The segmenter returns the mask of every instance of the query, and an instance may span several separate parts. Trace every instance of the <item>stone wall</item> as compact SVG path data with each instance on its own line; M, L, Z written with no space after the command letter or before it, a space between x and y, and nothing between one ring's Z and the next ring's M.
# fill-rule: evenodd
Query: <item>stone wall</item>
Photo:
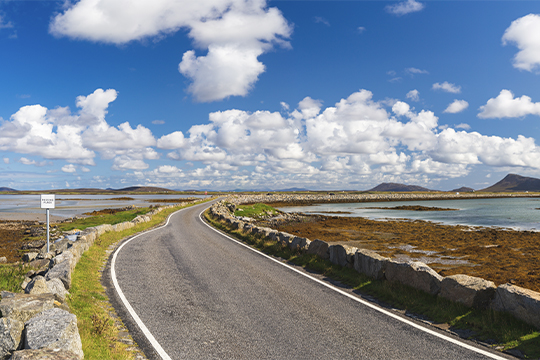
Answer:
M461 303L469 307L490 308L494 310L507 312L520 319L540 329L540 293L509 284L504 284L496 287L494 283L481 278L464 275L455 275L443 277L424 263L416 261L402 262L383 257L373 251L329 243L316 239L312 241L286 233L267 228L257 227L244 218L236 218L232 212L237 205L250 203L293 202L298 203L304 201L308 202L335 201L336 197L332 195L323 195L319 198L314 195L242 195L229 197L225 200L215 203L210 209L210 214L214 217L231 225L235 229L239 229L247 233L258 234L278 242L293 249L317 255L336 264L354 269L359 272L375 279L382 279L403 284L452 301ZM418 199L418 196L431 196L431 194L386 194L374 196L378 199ZM358 201L344 195L341 199L349 201ZM456 194L448 194L447 198L455 198ZM370 194L360 195L373 199ZM467 197L476 194L466 194ZM440 194L435 195L440 199ZM357 195L352 198L358 199Z
M113 225L106 224L86 229L79 234L76 241L71 241L66 238L51 244L48 253L46 245L38 252L25 254L23 261L30 267L38 269L30 271L21 286L25 294L1 291L0 311L2 316L0 320L0 360L9 359L52 359L79 360L84 358L80 336L78 331L76 315L71 314L66 301L71 285L71 275L83 253L91 247L99 236L108 231L122 231L133 227L137 224L150 221L154 215L174 205L155 208L145 215L139 215L134 220ZM198 202L192 201L185 204Z

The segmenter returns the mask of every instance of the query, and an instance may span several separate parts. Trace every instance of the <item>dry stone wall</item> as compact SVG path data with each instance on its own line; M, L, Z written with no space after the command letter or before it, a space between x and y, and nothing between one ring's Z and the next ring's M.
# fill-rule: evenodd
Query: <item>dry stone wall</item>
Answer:
M0 360L35 360L39 359L80 360L84 358L80 336L78 331L76 315L70 313L68 305L65 301L71 286L71 275L83 253L91 247L99 236L109 231L122 231L133 227L137 224L150 221L154 215L174 205L155 208L145 215L139 215L134 220L113 225L106 224L86 229L78 234L76 242L65 239L50 245L48 253L45 245L39 253L27 253L24 258L29 266L37 268L37 271L30 271L21 286L25 293L13 293L2 291L0 305ZM192 201L185 204L198 202Z
M456 194L387 194L377 195L371 194L349 195L293 195L287 194L265 195L246 195L230 196L224 200L216 203L210 209L210 215L229 224L234 228L253 234L259 234L290 248L316 255L339 265L348 267L375 279L382 279L401 283L422 291L473 307L484 308L507 312L519 319L540 329L540 293L509 284L504 284L496 287L494 283L481 278L462 275L443 277L427 265L419 261L399 262L381 256L373 251L328 243L318 239L310 240L274 230L255 226L249 219L234 216L233 212L237 205L244 204L282 202L304 203L330 201L337 202L372 201L425 199L438 198L497 197L497 194L468 194L460 196ZM521 194L515 196L528 196Z

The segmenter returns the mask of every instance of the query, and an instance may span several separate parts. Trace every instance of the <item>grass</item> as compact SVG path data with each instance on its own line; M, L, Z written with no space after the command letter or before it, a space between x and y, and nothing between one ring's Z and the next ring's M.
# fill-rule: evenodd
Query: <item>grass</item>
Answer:
M118 212L113 214L109 214L86 217L87 218L77 219L69 223L63 223L58 225L58 229L62 231L67 231L75 229L83 230L89 227L92 227L103 224L107 224L114 225L123 222L130 221L140 215L144 215L152 209L146 208L134 208L136 209Z
M32 268L28 267L25 267L21 264L16 265L10 264L6 264L4 265L0 265L0 289L16 293L22 291L21 285L25 278L25 274Z
M361 293L369 295L395 308L415 314L436 324L447 324L454 329L463 330L468 330L469 337L488 343L506 350L515 348L525 354L526 358L540 358L540 332L532 326L525 323L508 314L487 309L475 309L437 297L404 285L380 280L374 280L349 268L342 267L314 255L300 253L269 239L264 238L260 235L251 235L238 230L234 230L225 224L210 217L206 211L206 219L215 227L226 232L260 250L268 254L280 257L289 262L319 273L327 277L337 280Z
M97 360L108 359L115 360L134 359L134 354L127 350L129 346L118 340L118 328L112 315L115 311L110 304L100 281L101 277L100 271L109 256L109 247L123 239L142 231L158 225L166 219L168 215L177 210L192 205L184 205L167 209L153 216L151 222L141 223L130 229L120 232L108 232L102 235L97 239L92 247L83 254L72 275L72 284L68 301L71 311L77 316L79 331L86 360Z
M260 203L251 205L242 205L238 206L235 212L234 211L235 216L241 216L248 217L256 219L260 219L265 218L271 216L279 215L279 211L270 206Z

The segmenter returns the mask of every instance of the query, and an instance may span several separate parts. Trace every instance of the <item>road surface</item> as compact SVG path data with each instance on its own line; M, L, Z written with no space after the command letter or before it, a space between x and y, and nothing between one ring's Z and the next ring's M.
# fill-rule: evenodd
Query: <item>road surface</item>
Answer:
M418 324L409 325L410 319L397 315L398 319L387 315L388 309L379 311L356 300L361 298L348 289L336 288L346 294L338 292L319 275L312 275L301 269L291 269L236 242L214 230L201 221L199 214L210 205L207 203L182 210L171 216L168 225L125 241L111 257L106 278L109 297L132 335L150 359L413 359L476 359L509 358L480 346L478 352L454 343L461 340L453 337L449 342L445 333L441 337L422 330ZM469 342L465 346L475 346Z

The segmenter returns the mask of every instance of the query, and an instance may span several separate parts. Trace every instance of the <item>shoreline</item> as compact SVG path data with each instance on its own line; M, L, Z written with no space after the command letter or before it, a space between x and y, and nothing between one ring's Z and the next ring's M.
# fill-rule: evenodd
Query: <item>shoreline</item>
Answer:
M33 221L46 222L46 214L44 210L42 213L30 212L0 212L0 222L5 221ZM66 219L66 217L59 216L55 215L49 215L49 219L50 223L54 223L59 222Z

